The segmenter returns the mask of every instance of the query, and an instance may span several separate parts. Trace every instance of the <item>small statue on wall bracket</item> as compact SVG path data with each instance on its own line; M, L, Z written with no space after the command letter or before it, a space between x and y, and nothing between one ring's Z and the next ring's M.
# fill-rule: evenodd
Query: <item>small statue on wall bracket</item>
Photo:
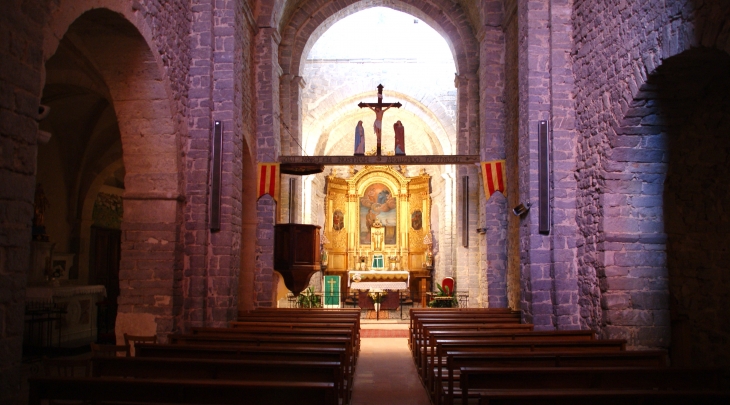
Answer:
M34 213L32 227L32 239L38 241L44 241L46 242L50 239L46 233L45 223L45 212L50 204L43 190L41 183L37 183L34 199Z

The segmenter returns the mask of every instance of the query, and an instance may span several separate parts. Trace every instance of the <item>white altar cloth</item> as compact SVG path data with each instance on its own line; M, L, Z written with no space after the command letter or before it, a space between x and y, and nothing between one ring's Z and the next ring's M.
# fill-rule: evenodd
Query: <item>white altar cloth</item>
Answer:
M370 289L397 290L403 290L408 289L410 275L409 271L354 271L348 271L348 288L360 290ZM356 281L352 278L360 279Z
M382 289L380 290L404 290L408 289L408 284L405 282L391 282L384 281L380 282L352 282L349 287L350 289L357 290Z

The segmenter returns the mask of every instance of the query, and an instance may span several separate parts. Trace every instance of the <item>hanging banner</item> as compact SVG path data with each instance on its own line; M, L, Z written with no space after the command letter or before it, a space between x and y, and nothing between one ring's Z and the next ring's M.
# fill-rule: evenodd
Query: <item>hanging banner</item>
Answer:
M324 278L324 308L340 308L340 276L334 275L325 275Z
M279 186L280 180L279 163L258 163L258 172L257 199L261 198L264 195L269 194L277 203L279 199Z
M484 187L486 199L488 201L494 192L499 191L506 196L505 160L497 160L495 161L481 162Z

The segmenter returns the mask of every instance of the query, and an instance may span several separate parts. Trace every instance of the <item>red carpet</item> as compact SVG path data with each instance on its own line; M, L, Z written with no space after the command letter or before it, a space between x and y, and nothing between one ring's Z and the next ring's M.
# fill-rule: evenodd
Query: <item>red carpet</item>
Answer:
M363 338L408 338L408 330L399 330L377 329L360 329L360 337Z

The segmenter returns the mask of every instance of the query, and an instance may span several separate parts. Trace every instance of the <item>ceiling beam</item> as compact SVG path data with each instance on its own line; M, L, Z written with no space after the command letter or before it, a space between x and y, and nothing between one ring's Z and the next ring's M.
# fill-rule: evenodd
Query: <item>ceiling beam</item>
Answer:
M439 165L462 164L472 164L480 162L479 155L400 155L396 156L279 156L279 162L285 164L307 164L336 166L359 165Z

